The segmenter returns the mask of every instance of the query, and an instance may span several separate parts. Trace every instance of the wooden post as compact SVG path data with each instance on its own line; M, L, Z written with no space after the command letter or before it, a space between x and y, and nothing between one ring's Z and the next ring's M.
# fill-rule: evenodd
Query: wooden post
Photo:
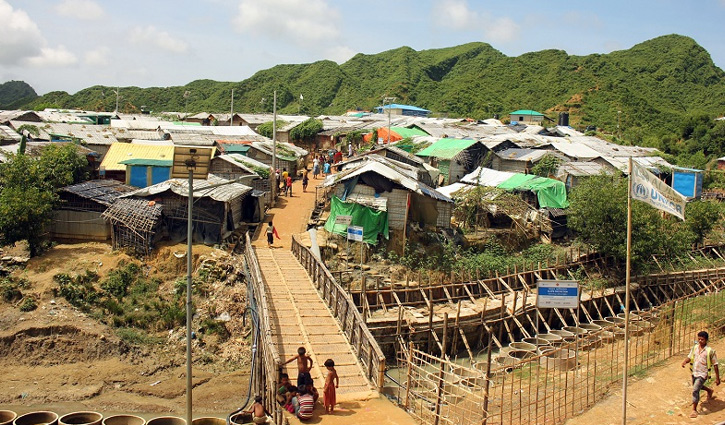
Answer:
M433 336L433 306L432 299L429 299L428 302L429 315L428 320L428 332L429 330L428 337L428 352L429 354L432 350Z
M405 409L407 410L409 406L410 391L412 376L411 377L412 368L413 346L412 341L409 341L408 357L407 380L406 386L405 405Z
M439 425L440 416L440 409L442 394L444 383L445 358L444 356L447 349L448 314L444 312L443 329L442 354L440 360L440 366L438 376L438 382L437 395L435 407L435 412L434 425Z
M492 335L489 334L488 343L487 356L487 360L486 379L484 392L483 411L483 425L487 425L488 413L489 392L490 386L491 357L492 355Z

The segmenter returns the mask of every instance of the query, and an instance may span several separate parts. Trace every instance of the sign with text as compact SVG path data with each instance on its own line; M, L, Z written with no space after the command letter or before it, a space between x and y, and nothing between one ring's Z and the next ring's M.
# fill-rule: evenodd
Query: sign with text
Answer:
M363 227L355 226L349 226L347 229L347 239L349 240L362 242L363 240Z
M352 221L352 216L350 215L337 215L335 218L335 224L350 225Z
M579 290L578 281L564 280L537 280L537 308L578 308L579 302Z

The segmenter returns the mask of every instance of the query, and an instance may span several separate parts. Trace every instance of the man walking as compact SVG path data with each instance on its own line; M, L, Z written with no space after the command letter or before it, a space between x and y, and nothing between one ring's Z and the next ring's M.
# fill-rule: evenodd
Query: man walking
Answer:
M692 381L693 385L692 402L693 410L689 417L694 418L698 417L697 407L700 400L700 391L705 390L708 396L707 401L713 398L713 389L706 387L705 383L709 378L710 370L714 368L715 374L715 384L720 385L720 379L717 356L714 349L707 345L709 337L708 333L704 331L700 331L697 335L698 343L694 345L689 354L683 361L681 365L684 368L686 364L691 363Z

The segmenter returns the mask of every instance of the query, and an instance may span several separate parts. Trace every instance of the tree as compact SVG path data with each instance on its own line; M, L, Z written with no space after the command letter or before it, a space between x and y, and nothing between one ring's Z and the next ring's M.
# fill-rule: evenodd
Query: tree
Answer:
M722 216L722 208L719 203L704 201L692 201L687 204L685 214L686 224L696 237L695 243L701 244L712 229Z
M87 162L85 158L77 153L77 147L71 143L63 146L50 145L45 148L38 159L22 154L8 156L7 162L0 164L0 245L10 244L21 240L27 240L31 257L40 254L45 227L51 222L53 209L58 199L56 192L58 188L77 182L85 177Z
M554 155L550 154L546 154L532 167L531 172L536 175L543 177L548 177L556 174L558 168L562 161L562 159Z
M569 197L570 203L568 223L582 241L593 246L603 254L610 255L623 263L626 258L627 194L628 183L623 177L599 175L591 177L583 181L573 189ZM679 220L672 217L663 218L659 211L644 203L632 201L632 247L631 258L633 270L643 273L649 269L651 255L656 254L675 256L687 251L696 238L695 234Z
M290 131L290 138L293 140L309 140L314 138L323 128L323 124L321 120L313 118L310 118L295 127Z

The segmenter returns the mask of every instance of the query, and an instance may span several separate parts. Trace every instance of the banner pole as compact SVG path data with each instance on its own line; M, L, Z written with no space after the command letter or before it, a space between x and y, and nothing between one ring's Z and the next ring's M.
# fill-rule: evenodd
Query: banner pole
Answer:
M633 169L632 160L630 156L628 164L628 168L629 172L628 177L627 204L627 229L626 252L626 268L625 291L625 324L624 347L623 377L622 386L622 424L626 425L627 421L626 414L627 404L628 369L629 357L628 359L629 348L630 290L631 268L632 211L632 195L632 173Z

